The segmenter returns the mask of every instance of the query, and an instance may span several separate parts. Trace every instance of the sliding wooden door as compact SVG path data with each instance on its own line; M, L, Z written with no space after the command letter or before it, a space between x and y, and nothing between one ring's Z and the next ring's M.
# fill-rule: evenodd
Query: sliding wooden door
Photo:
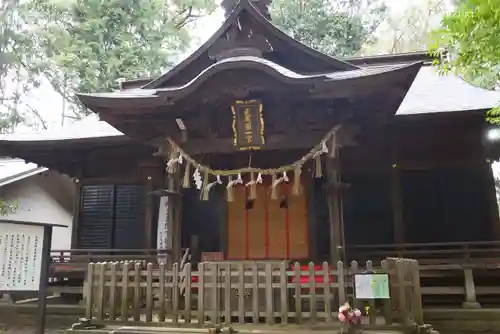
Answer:
M227 258L236 260L247 259L251 260L258 259L307 259L309 255L307 209L304 191L298 197L291 194L292 184L281 184L277 190L278 198L273 200L270 198L271 188L269 184L257 185L257 198L253 200L248 200L248 188L240 186L234 188L234 201L228 203L228 239Z

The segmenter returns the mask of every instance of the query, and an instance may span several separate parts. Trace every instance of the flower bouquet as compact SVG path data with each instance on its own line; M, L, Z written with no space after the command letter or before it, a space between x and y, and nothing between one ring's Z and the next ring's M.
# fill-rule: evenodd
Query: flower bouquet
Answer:
M347 333L357 334L361 332L361 318L362 314L360 310L355 308L351 308L348 302L345 302L339 309L338 314L338 318L341 323L347 327Z

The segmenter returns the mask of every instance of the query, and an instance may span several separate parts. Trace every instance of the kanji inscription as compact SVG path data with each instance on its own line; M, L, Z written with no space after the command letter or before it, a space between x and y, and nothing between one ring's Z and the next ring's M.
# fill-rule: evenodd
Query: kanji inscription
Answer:
M257 150L262 148L265 144L264 133L263 107L261 101L257 100L250 100L248 101L236 101L231 107L233 114L234 146L240 150Z
M42 258L44 227L42 226L10 224L6 223L0 223L0 291L39 291Z

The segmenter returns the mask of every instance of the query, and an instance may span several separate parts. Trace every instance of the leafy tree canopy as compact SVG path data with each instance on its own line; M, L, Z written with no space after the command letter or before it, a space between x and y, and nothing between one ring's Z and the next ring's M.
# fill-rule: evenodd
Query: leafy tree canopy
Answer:
M452 70L461 74L474 83L486 88L492 89L496 87L500 81L500 0L464 0L459 2L455 11L445 16L442 21L442 28L433 32L431 48L435 53L446 49L450 54L449 61L442 65L444 71Z
M22 33L22 21L19 16L17 0L0 2L0 133L6 133L13 132L18 125L24 123L32 123L32 118L29 116L34 116L40 121L40 114L31 112L31 107L23 97L30 88L37 83L31 79L22 64L27 62L29 56L26 52L26 42L30 41Z
M392 8L388 12L385 20L380 25L376 32L378 38L376 42L363 47L363 53L368 54L392 54L422 51L426 51L428 46L429 33L433 30L439 28L442 17L448 11L451 6L449 0L405 0L405 6L403 11L401 8Z
M215 9L214 0L105 0L27 0L18 8L25 27L23 34L31 41L26 50L31 56L30 62L23 64L31 74L47 78L54 89L75 106L75 114L79 115L84 109L78 107L75 97L75 92L109 91L118 87L117 81L123 78L130 79L159 74L172 64L175 58L188 47L191 39L189 23Z
M454 71L464 76L468 81L486 88L492 89L498 87L500 80L500 0L463 0L458 3L455 11L445 16L442 21L442 28L432 33L432 50L436 53L446 49L449 53L450 57L442 66L443 71ZM491 112L491 120L500 123L500 114L498 108Z
M271 11L273 22L293 37L301 42L329 55L338 57L351 56L357 53L364 44L374 41L373 33L383 18L387 8L382 0L341 0L337 1L325 0L275 0Z

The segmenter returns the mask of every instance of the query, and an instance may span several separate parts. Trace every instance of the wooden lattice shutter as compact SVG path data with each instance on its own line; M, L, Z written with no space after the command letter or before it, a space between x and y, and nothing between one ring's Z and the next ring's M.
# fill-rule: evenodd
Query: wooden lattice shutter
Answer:
M79 248L86 249L109 249L112 242L114 193L114 186L110 185L101 185L91 186L89 185L82 188L78 242Z
M144 224L145 220L145 209L146 195L144 186L140 185L117 185L115 189L116 192L115 201L114 247L118 249L139 249L144 248L145 232Z

